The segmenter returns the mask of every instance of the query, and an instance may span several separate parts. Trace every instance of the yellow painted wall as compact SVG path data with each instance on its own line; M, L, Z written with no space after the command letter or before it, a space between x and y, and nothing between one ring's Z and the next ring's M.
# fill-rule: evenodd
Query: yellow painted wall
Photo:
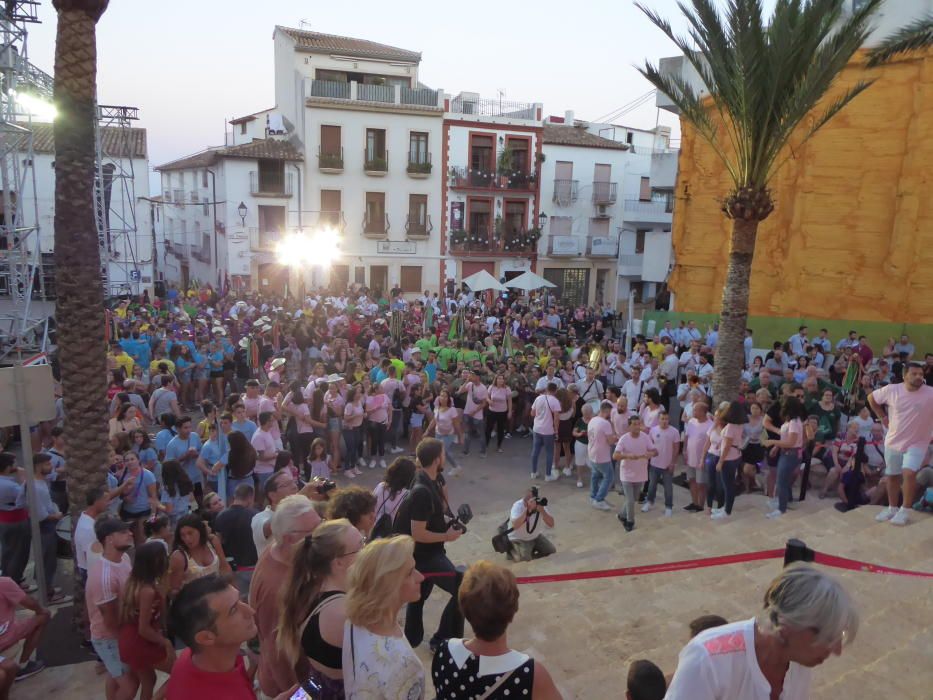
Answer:
M868 75L878 80L802 147L796 149L772 182L776 211L760 226L751 282L750 314L761 316L806 317L933 324L933 50L872 71L865 71L861 59L847 68L836 88ZM670 279L678 311L707 313L719 311L727 261L730 221L721 214L719 202L730 189L728 175L709 145L684 123L673 225L673 242L676 264Z

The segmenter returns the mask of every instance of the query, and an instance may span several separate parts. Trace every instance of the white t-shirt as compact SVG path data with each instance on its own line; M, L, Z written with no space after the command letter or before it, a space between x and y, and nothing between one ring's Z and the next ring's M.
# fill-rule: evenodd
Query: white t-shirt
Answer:
M88 568L87 558L88 552L93 544L96 540L94 529L94 519L83 511L79 517L75 530L74 537L74 543L76 555L76 566L86 571Z
M544 394L537 397L533 403L532 410L534 414L533 425L533 432L543 435L555 435L554 422L554 414L560 414L561 410L560 402L555 396Z
M546 529L551 529L546 523L542 515L531 514L529 518L521 525L508 534L508 538L513 541L534 541ZM523 515L525 511L525 504L524 500L518 500L513 505L510 512L510 527L512 522ZM539 507L539 511L543 510L550 515L552 514L547 507ZM533 529L529 533L529 528Z
M677 669L664 700L770 700L772 688L761 672L755 653L754 635L755 618L708 629L696 636L680 652ZM807 700L810 696L811 670L792 662L785 677L781 700Z
M398 636L384 636L374 634L363 628L346 621L344 631L342 662L346 700L366 700L403 698L407 700L422 700L425 696L425 673L422 663L400 631Z
M264 531L264 525L271 519L273 512L268 505L265 509L254 515L251 521L251 528L257 555L261 555L269 543L270 538L266 538Z
M546 391L548 384L552 382L555 383L558 389L566 388L565 387L564 383L559 376L550 377L550 378L545 375L540 378L536 383L535 387L535 391L539 393Z

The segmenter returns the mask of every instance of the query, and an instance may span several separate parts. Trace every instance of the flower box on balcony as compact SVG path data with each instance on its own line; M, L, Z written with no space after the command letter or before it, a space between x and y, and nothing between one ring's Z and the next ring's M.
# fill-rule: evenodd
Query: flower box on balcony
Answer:
M407 169L408 174L412 177L418 179L424 179L429 177L432 171L432 166L431 162L425 162L421 163L415 162L409 162Z

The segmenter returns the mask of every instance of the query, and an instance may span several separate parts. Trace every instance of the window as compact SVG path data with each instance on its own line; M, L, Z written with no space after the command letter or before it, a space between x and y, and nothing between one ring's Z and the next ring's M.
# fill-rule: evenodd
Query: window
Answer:
M242 135L246 135L247 133L247 124L245 121L240 123L240 134Z
M488 235L491 228L491 213L492 205L490 200L479 200L471 199L468 203L468 210L469 232L474 233L480 233Z
M593 237L606 237L609 235L610 227L610 221L606 218L592 218L589 223L589 235Z
M638 229L640 230L636 230L635 251L636 254L643 254L645 246L645 239L647 231L642 229Z
M365 266L356 266L354 274L354 282L361 285L365 285L366 270Z
M650 177L640 177L640 186L639 201L651 201L651 192Z
M626 143L630 145L633 145L633 133L631 132L627 132L626 137Z
M331 282L336 288L342 290L346 289L349 283L349 266L342 264L332 265L331 272Z
M258 191L264 193L284 193L285 190L284 161L276 159L260 159L258 162Z
M339 71L323 69L316 69L316 79L326 81L341 82L345 83L348 82L348 78L347 73Z
M386 156L385 150L386 138L386 133L384 129L366 129L366 161L385 160Z
M588 293L589 270L577 268L544 268L543 274L544 278L558 286L552 291L564 305L580 306L586 304Z
M342 224L342 196L340 190L321 190L320 195L320 220L322 224L338 227Z
M491 173L494 169L494 161L493 157L494 149L494 137L491 135L474 135L471 139L470 167L474 172L487 173Z
M258 205L258 224L260 233L275 232L277 233L284 230L285 226L286 208L281 206L276 206Z
M566 217L552 216L549 221L551 235L572 235L572 217Z
M201 249L202 253L209 258L210 254L210 237L208 233L204 233L201 237Z
M526 201L507 201L505 204L505 214L504 221L507 233L523 232L526 228Z
M209 216L210 210L209 199L205 197L206 198L202 198L202 215Z
M365 212L364 233L384 234L386 232L385 223L385 193L381 192L367 192L365 196Z
M185 219L181 219L180 222L180 232L182 236L186 238L187 230L187 222Z
M202 187L208 187L208 172L206 169L202 171L202 184L201 182Z
M422 266L408 266L402 265L400 269L400 285L403 292L408 293L419 293L422 289Z
M526 138L512 137L506 137L505 146L507 150L511 151L511 167L513 172L527 174L529 171L529 159L530 139Z
M422 132L410 132L409 163L412 164L423 165L428 163L428 133Z
M321 151L322 155L326 155L339 156L341 152L341 126L321 125Z
M417 194L409 194L409 201L408 226L408 233L424 235L428 233L427 226L427 195Z

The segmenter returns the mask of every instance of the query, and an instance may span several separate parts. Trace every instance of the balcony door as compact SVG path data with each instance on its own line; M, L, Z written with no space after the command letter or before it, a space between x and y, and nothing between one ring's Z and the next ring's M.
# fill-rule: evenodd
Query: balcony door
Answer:
M470 168L474 174L487 175L492 176L495 169L494 146L494 135L472 134L470 141Z
M388 267L384 265L372 265L370 268L370 283L368 287L378 294L379 292L388 293Z
M258 184L259 192L266 193L280 193L284 192L284 161L280 160L264 159L258 160Z
M322 190L320 192L320 223L327 226L340 227L342 223L342 196L340 190Z
M530 171L530 150L531 140L527 137L511 137L506 137L506 149L511 152L511 165L513 173L528 174Z
M428 163L428 133L424 132L410 132L409 164L423 165Z
M386 133L384 129L366 129L366 157L367 161L381 160L385 160L386 140Z
M365 223L365 232L369 233L384 234L386 230L385 225L385 193L379 192L367 192L365 203L366 218Z
M284 233L286 221L286 208L282 206L274 206L258 205L258 212L259 242L261 248L265 248L270 247L276 243Z
M505 228L507 233L516 233L523 232L526 228L526 223L527 201L506 201L505 206L505 220L504 218Z
M491 200L483 199L471 199L468 203L469 210L468 213L468 229L470 233L488 235L491 229L492 219L492 204Z
M331 156L341 156L341 127L333 125L321 125L321 154Z
M611 165L596 163L594 170L594 180L593 184L594 190L594 200L597 204L610 202L612 198L610 194Z

